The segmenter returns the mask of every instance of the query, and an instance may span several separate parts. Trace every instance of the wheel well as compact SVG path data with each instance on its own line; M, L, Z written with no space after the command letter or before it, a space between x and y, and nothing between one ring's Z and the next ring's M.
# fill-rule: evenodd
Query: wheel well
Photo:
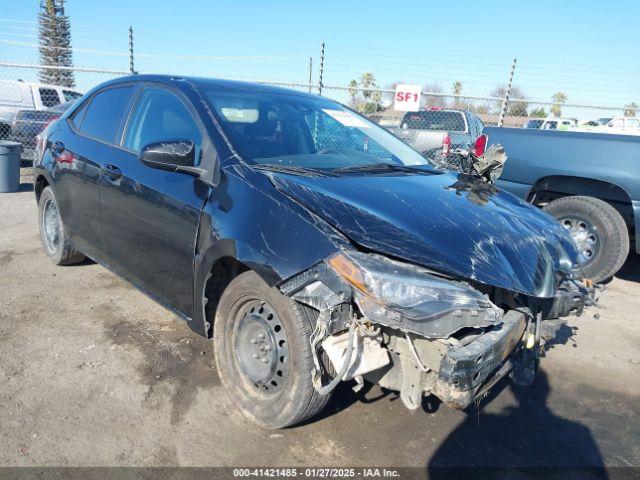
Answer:
M561 197L581 195L597 198L607 202L617 210L623 217L629 226L634 226L634 220L631 200L627 193L620 187L612 183L606 181L572 176L549 176L541 179L536 182L528 194L527 201L536 205L541 206L554 200Z
M230 282L240 274L251 269L233 257L222 257L216 261L210 271L210 274L205 285L205 291L204 295L207 301L205 308L205 318L209 323L209 327L207 333L207 338L212 338L214 325L213 319L221 296L224 291Z
M39 202L40 197L42 192L49 184L48 182L44 176L40 175L36 180L34 188L37 202Z

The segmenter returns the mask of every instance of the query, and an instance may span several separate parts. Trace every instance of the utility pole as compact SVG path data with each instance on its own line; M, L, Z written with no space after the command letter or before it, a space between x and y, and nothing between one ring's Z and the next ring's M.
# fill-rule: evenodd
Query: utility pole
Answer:
M516 66L517 58L514 58L511 69L508 84L504 96L500 113L497 126L502 127L503 126L504 118L507 112L509 103L509 99L511 91L513 78Z
M133 28L130 24L129 29L129 64L130 74L136 74L136 72L134 66L134 58L133 37Z
M318 94L322 96L323 82L323 76L324 56L325 48L325 44L324 40L321 44L320 62L319 67L319 77Z
M308 90L310 94L312 90L312 57L309 57L308 77L308 85L309 83Z

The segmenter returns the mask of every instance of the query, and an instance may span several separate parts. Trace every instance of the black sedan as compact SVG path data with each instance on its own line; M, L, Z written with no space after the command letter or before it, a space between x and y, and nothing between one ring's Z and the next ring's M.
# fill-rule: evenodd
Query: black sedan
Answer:
M340 380L370 381L398 391L405 406L416 409L424 395L434 394L453 407L464 408L508 373L517 384L531 383L539 359L542 319L581 311L586 292L575 269L577 254L570 237L550 216L476 177L438 170L416 151L374 123L330 99L299 92L241 82L161 76L136 76L107 82L87 94L40 135L34 168L43 250L58 265L80 262L86 255L121 276L187 321L195 332L214 339L217 373L239 409L264 427L277 428L298 423L320 412Z

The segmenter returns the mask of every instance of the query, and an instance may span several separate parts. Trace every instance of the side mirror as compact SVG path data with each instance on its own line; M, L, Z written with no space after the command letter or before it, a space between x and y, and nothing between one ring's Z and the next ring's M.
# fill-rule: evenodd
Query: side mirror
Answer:
M192 141L184 140L168 140L170 141L154 142L144 146L141 150L138 158L144 164L152 168L176 172L183 172L198 176L202 174L204 170L194 166L195 160L195 146Z

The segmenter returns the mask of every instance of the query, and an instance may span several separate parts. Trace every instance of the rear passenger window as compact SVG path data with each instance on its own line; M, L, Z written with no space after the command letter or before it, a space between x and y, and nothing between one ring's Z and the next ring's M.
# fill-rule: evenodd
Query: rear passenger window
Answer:
M78 92L68 90L64 90L62 91L66 102L67 102L78 99L82 96L82 94Z
M79 129L83 134L110 143L115 143L115 136L119 129L123 116L127 113L130 100L134 90L134 86L126 86L110 88L98 93L91 100L82 119L78 115L82 115L83 106L73 119L75 124L75 118L81 121Z
M76 110L73 114L70 119L74 126L78 129L79 129L81 124L88 105L91 101L85 101L80 108Z
M39 92L42 103L44 107L52 107L61 103L59 98L58 93L55 89L43 88L39 88Z

